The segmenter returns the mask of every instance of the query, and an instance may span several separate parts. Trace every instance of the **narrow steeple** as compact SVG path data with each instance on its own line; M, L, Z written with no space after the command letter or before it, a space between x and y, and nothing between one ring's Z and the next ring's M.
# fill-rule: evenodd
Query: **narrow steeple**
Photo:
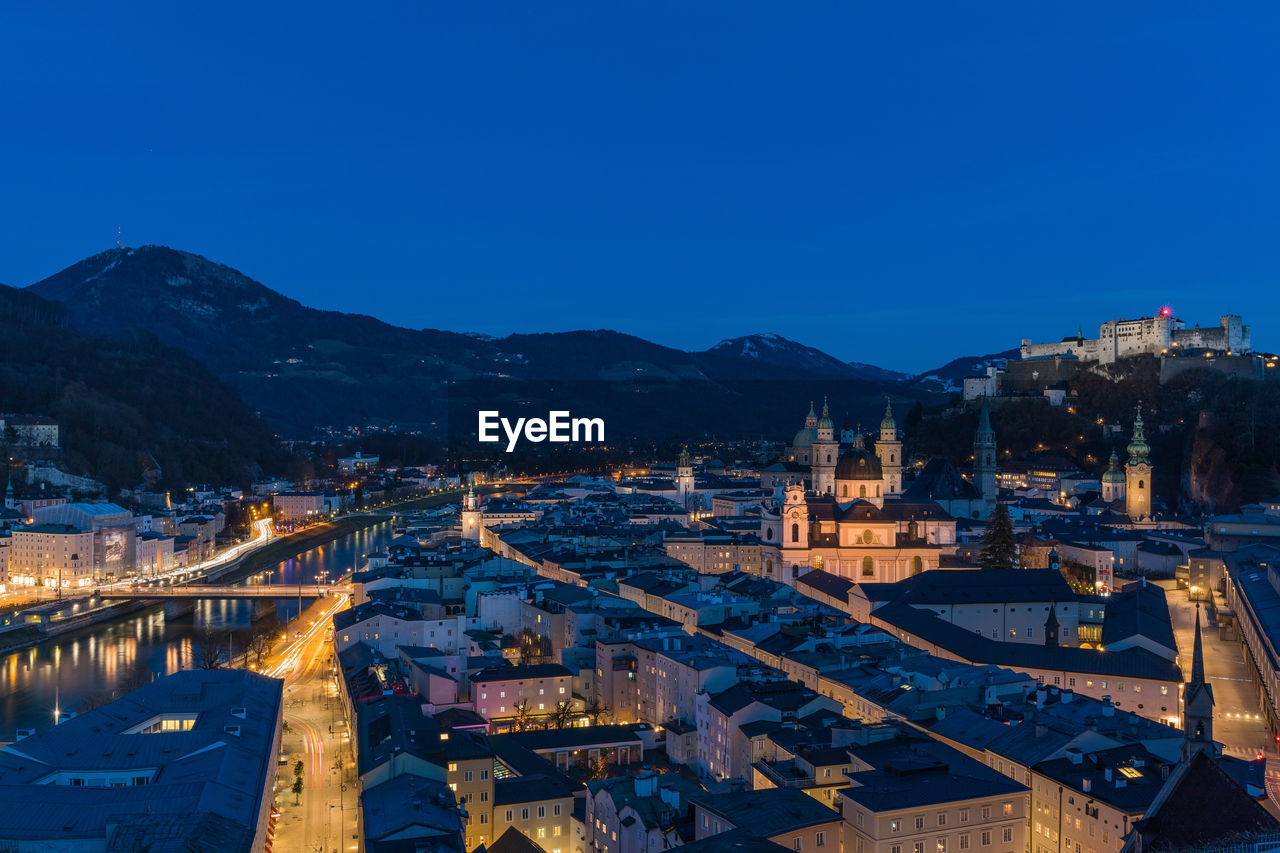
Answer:
M990 420L989 410L986 395L983 394L977 431L980 435L993 432Z
M1190 676L1183 689L1183 724L1184 734L1182 754L1185 760L1202 751L1213 757L1218 754L1218 747L1213 738L1213 719L1215 702L1211 685L1206 681L1205 676L1199 605L1197 605Z
M1057 606L1056 601L1051 603L1045 625L1045 640L1044 645L1047 647L1057 647L1059 644L1059 633L1060 625L1056 615Z
M1199 604L1197 606L1193 645L1192 670L1189 685L1203 685L1205 681L1200 614Z

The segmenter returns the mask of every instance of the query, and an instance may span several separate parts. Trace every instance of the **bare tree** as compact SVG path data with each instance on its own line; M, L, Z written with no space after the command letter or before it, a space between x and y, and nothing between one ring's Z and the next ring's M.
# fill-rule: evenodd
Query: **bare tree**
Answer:
M256 665L261 667L270 653L272 645L276 632L274 628L266 626L260 626L255 628L248 638L246 648L253 657Z
M600 725L602 721L606 721L612 718L612 710L597 698L593 698L591 702L583 711L591 721L591 725Z
M572 709L572 704L568 701L562 701L556 704L552 715L551 724L555 729L562 729L568 727L572 722L574 715Z
M589 763L587 770L587 776L589 780L600 780L609 778L609 763L601 756L594 761Z
M539 664L549 662L552 656L552 646L549 638L526 627L517 634L517 641L521 656L521 661L525 664Z
M516 731L521 732L528 730L531 726L532 721L532 717L528 700L523 699L513 706L514 713L513 725Z
M90 711L107 704L112 701L114 697L108 691L102 690L95 690L86 695L81 701L79 707L81 713Z
M208 670L223 668L226 652L221 635L215 632L210 627L205 627L197 636L193 642L192 649L192 657L194 668Z

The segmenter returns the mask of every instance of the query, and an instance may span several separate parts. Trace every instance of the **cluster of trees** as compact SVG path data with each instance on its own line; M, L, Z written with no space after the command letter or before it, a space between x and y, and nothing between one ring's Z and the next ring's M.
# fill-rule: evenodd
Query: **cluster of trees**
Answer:
M197 633L192 644L192 664L194 668L207 670L238 666L262 666L269 654L278 630L274 625L260 624L248 629L233 631L218 631L206 626Z
M512 728L516 731L525 731L541 729L562 729L570 726L581 716L585 716L592 725L599 725L612 719L612 709L594 698L581 712L574 711L570 701L559 701L550 714L540 715L532 711L528 700L522 700L513 706Z
M144 333L108 338L81 333L61 322L62 308L21 291L0 287L0 395L6 410L46 415L59 420L63 466L74 473L103 480L111 491L139 484L152 456L161 469L161 483L174 486L197 481L246 484L266 474L283 472L290 456L260 419L244 405L235 392L192 358Z

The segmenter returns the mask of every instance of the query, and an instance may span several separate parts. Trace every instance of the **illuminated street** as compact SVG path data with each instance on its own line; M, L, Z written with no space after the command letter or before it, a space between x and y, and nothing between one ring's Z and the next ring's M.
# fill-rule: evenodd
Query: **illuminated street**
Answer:
M333 614L347 606L346 595L317 601L285 629L289 638L262 669L264 673L285 680L284 717L287 728L282 738L282 752L287 753L287 763L279 766L277 803L282 815L277 825L276 849L284 851L335 851L356 849L358 789L351 750L331 669L331 643L325 639ZM304 788L299 806L289 789L294 781L293 767L300 759L304 764Z

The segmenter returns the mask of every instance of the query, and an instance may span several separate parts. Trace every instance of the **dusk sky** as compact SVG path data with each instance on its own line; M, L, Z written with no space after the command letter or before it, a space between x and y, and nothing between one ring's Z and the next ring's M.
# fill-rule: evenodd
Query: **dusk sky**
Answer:
M1244 313L1258 349L1280 349L1280 61L1280 4L1234 4L1202 17L1203 4L1043 4L463 3L311 4L303 15L268 3L166 4L8 3L0 7L0 282L25 286L114 243L117 224L127 245L162 243L223 262L308 305L371 314L396 324L498 334L610 327L690 350L750 332L776 332L845 358L916 371L960 355L1012 348L1023 335L1043 340L1170 304L1186 321L1215 324L1220 313Z

